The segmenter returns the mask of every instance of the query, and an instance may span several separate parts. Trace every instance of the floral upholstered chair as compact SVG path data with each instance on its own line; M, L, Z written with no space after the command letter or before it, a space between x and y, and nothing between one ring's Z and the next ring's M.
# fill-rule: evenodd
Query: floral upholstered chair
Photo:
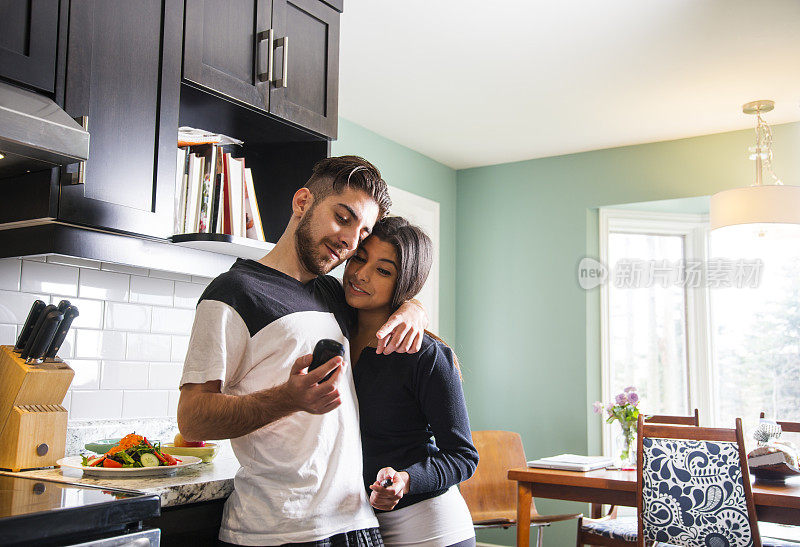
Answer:
M759 534L744 447L741 420L737 418L735 430L692 427L677 427L644 423L639 419L638 485L641 495L638 501L638 545L643 546L654 542L692 547L748 547L798 545L777 540L761 539Z
M581 517L578 523L577 546L590 545L601 545L613 547L624 547L637 545L638 527L636 516L617 516L617 507L612 507L608 514L601 518L589 518ZM694 408L694 414L689 416L661 415L646 416L644 419L645 423L655 423L692 426L699 426L699 410Z

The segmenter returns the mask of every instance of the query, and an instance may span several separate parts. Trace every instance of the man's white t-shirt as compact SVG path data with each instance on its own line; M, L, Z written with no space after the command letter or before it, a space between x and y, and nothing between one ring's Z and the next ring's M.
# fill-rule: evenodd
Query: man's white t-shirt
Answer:
M340 341L346 347L345 366L338 385L342 404L333 411L320 415L298 412L242 437L232 439L231 444L241 467L234 480L234 491L226 503L219 537L222 541L244 545L272 545L315 541L340 533L379 526L362 483L362 456L357 404L346 336L350 317L341 286L335 278L323 276L304 284L287 275L254 261L239 259L230 270L213 280L199 300L180 385L221 379L223 394L243 395L285 383L296 358L312 352L317 341L324 338Z

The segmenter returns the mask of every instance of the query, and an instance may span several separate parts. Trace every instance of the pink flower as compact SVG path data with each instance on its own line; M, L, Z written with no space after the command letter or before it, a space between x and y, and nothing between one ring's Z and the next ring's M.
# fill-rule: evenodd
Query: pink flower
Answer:
M615 399L616 404L620 406L624 406L628 401L627 394L623 392L623 393L618 394Z
M603 403L599 401L595 401L593 404L593 413L598 414L602 413L603 409Z
M612 413L614 405L613 403L608 403L605 408L606 412L607 412L610 414Z
M634 386L629 386L623 389L625 393L636 392L637 390L638 389Z
M640 399L638 394L634 391L627 393L628 402L629 401L632 405L636 406L638 403Z

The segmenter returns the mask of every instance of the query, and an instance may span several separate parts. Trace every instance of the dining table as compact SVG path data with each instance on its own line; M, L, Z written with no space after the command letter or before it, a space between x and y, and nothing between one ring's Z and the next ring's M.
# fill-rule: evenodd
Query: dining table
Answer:
M621 470L603 469L585 472L532 468L512 468L508 472L508 479L518 482L517 515L517 546L529 547L531 505L533 497L592 503L591 517L599 518L602 504L637 507L637 474L635 470ZM786 484L768 484L755 481L752 486L758 520L783 524L800 525L800 477L787 479Z

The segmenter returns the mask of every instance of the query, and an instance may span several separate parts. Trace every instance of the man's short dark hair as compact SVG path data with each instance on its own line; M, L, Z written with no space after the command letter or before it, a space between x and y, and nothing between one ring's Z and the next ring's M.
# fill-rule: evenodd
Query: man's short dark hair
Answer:
M313 194L315 205L330 195L340 193L347 187L362 191L374 199L379 208L378 219L385 217L391 206L391 200L388 194L387 184L381 177L380 171L366 159L353 155L325 158L315 164L312 175L305 185Z

